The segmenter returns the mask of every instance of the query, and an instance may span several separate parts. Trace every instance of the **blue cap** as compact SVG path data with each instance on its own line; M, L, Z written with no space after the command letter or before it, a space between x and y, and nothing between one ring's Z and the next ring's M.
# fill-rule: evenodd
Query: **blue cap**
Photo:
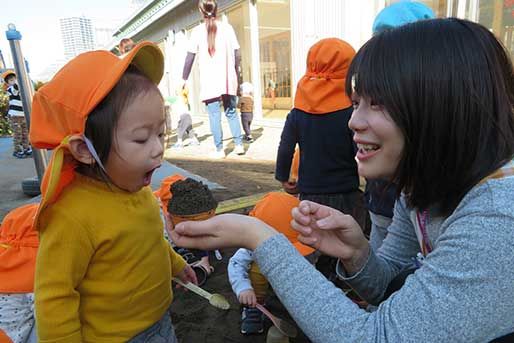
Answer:
M405 24L422 20L435 18L435 15L431 8L421 3L409 1L401 1L384 8L377 16L374 20L372 30L374 34L390 29L401 26Z

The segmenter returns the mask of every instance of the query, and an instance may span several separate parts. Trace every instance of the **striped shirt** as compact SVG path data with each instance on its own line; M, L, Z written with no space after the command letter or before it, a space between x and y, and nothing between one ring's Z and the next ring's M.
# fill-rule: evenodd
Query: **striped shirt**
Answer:
M24 116L23 107L22 103L19 89L17 84L15 84L8 87L7 91L9 95L9 106L8 115L11 116Z

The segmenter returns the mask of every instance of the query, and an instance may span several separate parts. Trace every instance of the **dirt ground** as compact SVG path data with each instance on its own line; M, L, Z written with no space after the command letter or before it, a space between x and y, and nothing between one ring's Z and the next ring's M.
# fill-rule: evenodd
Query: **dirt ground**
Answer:
M223 259L219 261L211 254L211 262L215 269L203 287L211 293L219 293L225 296L232 305L227 312L213 307L204 299L191 292L185 292L181 289L175 290L174 301L172 306L173 320L179 342L186 343L210 343L233 342L250 343L265 342L267 329L271 326L271 321L265 320L265 332L261 335L245 336L240 333L241 311L240 306L228 283L227 264L235 249L221 251ZM220 201L279 189L280 185L274 178L274 162L264 162L258 163L228 159L220 161L207 162L203 160L183 160L171 159L170 162L195 174L202 176L227 188L227 189L213 192L216 199ZM287 319L290 323L294 323L271 290L267 306L270 311L283 319ZM310 342L300 330L298 337L289 342Z

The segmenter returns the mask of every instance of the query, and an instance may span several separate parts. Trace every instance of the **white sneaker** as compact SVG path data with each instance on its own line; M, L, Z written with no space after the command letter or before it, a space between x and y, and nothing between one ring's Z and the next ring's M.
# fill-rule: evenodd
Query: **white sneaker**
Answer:
M234 151L237 155L241 155L245 154L244 146L242 145L237 145L236 147L235 145Z
M225 154L224 150L215 150L210 153L209 156L212 159L221 159L225 158Z
M197 137L193 137L191 140L190 145L195 146L199 146L200 144L200 143Z

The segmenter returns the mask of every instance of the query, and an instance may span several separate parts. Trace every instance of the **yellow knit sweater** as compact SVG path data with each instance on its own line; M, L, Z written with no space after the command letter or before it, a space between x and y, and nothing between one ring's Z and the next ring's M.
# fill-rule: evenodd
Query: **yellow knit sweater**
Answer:
M143 331L161 318L167 310L172 300L171 277L182 271L186 262L172 250L163 237L163 225L159 215L159 206L148 186L135 193L128 193L78 174L76 178L65 190L57 202L45 212L41 222L40 245L37 259L35 283L36 323L40 342L123 342Z

